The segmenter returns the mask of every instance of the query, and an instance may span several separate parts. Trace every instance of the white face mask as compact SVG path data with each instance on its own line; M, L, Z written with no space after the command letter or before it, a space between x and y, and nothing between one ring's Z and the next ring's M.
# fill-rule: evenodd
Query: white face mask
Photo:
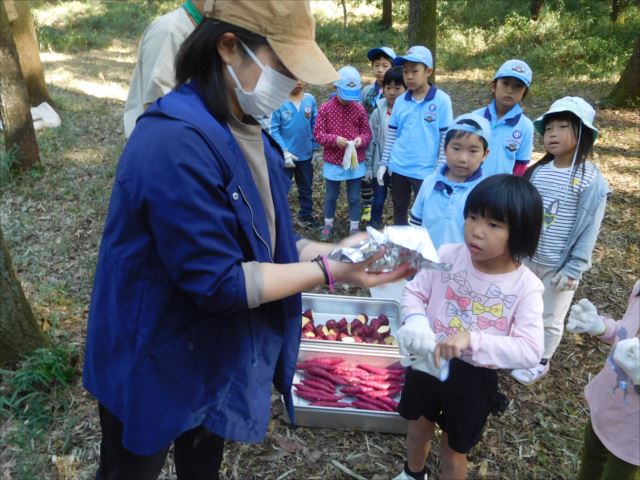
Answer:
M253 91L249 92L243 89L241 84L232 67L227 64L227 68L236 85L235 90L239 105L242 111L247 115L259 116L264 115L269 115L275 111L288 100L289 95L296 85L297 80L288 77L276 71L269 66L263 64L247 46L241 40L240 42L245 50L255 63L261 68L262 72Z

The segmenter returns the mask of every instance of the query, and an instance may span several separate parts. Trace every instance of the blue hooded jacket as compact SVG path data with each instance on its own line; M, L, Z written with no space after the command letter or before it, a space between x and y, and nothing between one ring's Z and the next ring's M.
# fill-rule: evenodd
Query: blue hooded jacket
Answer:
M224 438L239 441L260 441L266 433L270 415L272 382L284 396L289 415L294 418L290 392L301 332L301 298L297 295L248 309L242 261L288 263L299 261L287 201L288 186L281 153L274 141L264 134L263 138L276 217L276 246L271 245L267 220L251 171L228 127L220 123L209 113L193 84L186 84L157 101L141 116L123 152L118 165L98 259L89 314L83 381L87 389L124 424L122 445L134 453L147 456L161 450L184 431L200 426Z

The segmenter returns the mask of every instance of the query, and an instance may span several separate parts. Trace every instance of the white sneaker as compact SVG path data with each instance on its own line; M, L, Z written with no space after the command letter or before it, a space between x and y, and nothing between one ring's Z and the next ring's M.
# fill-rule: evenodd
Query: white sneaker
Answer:
M397 476L392 479L393 480L415 480L415 479L407 474L404 470ZM425 472L424 476L424 480L427 480L427 475Z
M516 369L512 370L511 375L514 379L521 383L525 385L530 385L538 381L547 374L549 370L550 363L548 360L545 365L539 364L532 368L528 369Z

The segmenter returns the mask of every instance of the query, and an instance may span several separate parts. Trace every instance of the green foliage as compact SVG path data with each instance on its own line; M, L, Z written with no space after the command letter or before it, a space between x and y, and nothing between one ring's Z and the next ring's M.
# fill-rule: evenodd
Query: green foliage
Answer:
M13 180L15 168L19 164L18 154L17 156L18 150L17 145L10 150L4 151L4 142L0 142L0 188L6 185Z
M67 53L90 49L107 47L114 39L137 42L144 30L155 18L176 8L181 2L174 0L116 1L102 1L58 0L52 9L50 2L40 1L32 2L32 8L40 50L51 50Z
M36 350L26 355L16 369L11 370L7 369L0 370L0 422L4 423L9 431L8 438L10 445L19 452L17 470L18 478L43 478L38 475L47 468L47 459L35 454L35 445L44 438L55 418L68 416L71 404L68 397L68 387L78 373L79 354L75 346L60 345Z

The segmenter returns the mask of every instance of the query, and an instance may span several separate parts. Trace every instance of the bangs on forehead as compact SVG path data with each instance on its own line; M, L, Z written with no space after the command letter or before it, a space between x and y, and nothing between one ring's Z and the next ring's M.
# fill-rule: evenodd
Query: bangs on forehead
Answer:
M498 190L492 191L486 190L481 194L471 195L468 198L465 210L465 214L470 213L484 217L493 219L500 222L509 223L508 217L510 209L509 205L512 200L507 192Z

